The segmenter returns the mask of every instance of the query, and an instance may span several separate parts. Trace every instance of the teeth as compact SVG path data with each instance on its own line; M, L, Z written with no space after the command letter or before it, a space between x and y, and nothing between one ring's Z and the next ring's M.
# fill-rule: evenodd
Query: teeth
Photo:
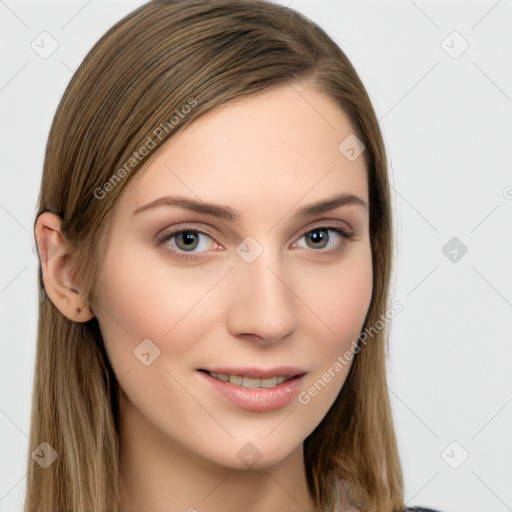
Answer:
M243 377L241 380L241 385L246 388L251 389L259 388L261 385L261 379L257 378L251 378ZM238 376L237 379L239 378Z
M244 377L233 375L229 375L221 373L208 372L211 376L217 379L225 382L229 381L231 383L244 387L248 389L263 388L271 388L284 382L290 379L292 377L276 376L264 379Z
M261 385L261 387L266 388L270 388L276 386L278 382L278 377L273 377L265 379L260 379ZM279 378L282 379L283 379L283 377ZM284 381L279 382L280 383Z
M228 378L229 382L239 385L241 385L243 381L243 378L239 376L229 376Z

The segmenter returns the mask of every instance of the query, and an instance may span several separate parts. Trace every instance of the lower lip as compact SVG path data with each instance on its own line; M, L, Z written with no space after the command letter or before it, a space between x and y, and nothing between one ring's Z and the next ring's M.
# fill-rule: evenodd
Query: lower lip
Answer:
M246 410L260 412L265 412L277 410L282 408L289 404L297 394L302 384L304 375L292 379L284 382L272 388L261 388L249 389L232 383L219 380L209 375L207 372L199 371L203 378L217 390L232 402L236 406Z

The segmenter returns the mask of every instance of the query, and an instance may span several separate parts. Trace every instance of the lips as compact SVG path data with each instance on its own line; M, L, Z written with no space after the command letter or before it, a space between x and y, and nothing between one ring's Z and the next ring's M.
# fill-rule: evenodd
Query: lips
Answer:
M237 378L242 379L242 385L231 382L232 373L219 375L229 375L229 380L225 381L211 375L211 373L220 374L202 369L196 372L203 382L214 389L232 404L239 408L255 412L268 412L281 409L287 406L302 389L305 373L295 368L281 367L270 369L242 368L225 368L215 368L227 372L237 372L243 375ZM287 380L273 386L262 385L264 381L269 381L268 384L273 384L272 380L276 379L276 373L291 376ZM260 386L255 387L251 380L260 381ZM248 377L248 375L263 375L263 378L257 377ZM244 386L245 380L249 380L249 387Z

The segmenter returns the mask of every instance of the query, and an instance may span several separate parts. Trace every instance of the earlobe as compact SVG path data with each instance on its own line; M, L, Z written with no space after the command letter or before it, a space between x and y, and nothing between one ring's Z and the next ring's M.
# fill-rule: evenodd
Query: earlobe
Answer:
M71 320L77 322L85 322L95 317L89 306L80 294L80 284L74 279L66 265L69 255L69 245L61 230L61 219L58 215L48 212L43 212L37 218L34 230L34 234L40 259L44 288L47 296L61 313Z

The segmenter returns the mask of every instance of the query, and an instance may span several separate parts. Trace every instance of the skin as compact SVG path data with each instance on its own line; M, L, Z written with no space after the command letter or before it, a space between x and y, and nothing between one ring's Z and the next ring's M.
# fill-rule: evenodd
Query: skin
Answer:
M41 253L49 246L47 263L42 256L45 290L58 309L75 322L97 317L113 369L120 383L123 424L121 439L121 477L126 488L121 510L224 512L315 511L306 482L302 443L328 412L346 379L350 362L306 405L295 399L281 409L263 413L239 409L200 377L196 369L211 365L233 365L269 367L291 363L306 372L301 391L310 388L350 346L361 330L372 296L372 268L368 209L359 205L346 205L306 219L292 220L295 210L339 193L354 194L368 203L367 170L362 156L350 162L337 147L353 130L341 108L306 82L277 88L224 106L197 121L168 141L122 193L110 232L100 278L102 284L101 307L92 312L77 292L80 287L65 270L67 247L60 230L60 218L50 213L41 214L35 227ZM180 195L229 206L242 212L239 223L175 206L162 206L134 215L135 209L168 195ZM154 236L186 223L208 234L195 236L199 243L191 252L202 256L193 261L175 258L165 248L190 255L179 236L155 245ZM250 235L264 250L256 260L249 264L235 252L238 245ZM161 354L147 367L133 353L145 338L159 348ZM328 230L320 243L304 236L319 226L353 230L349 241ZM262 457L250 468L236 454L250 441Z

